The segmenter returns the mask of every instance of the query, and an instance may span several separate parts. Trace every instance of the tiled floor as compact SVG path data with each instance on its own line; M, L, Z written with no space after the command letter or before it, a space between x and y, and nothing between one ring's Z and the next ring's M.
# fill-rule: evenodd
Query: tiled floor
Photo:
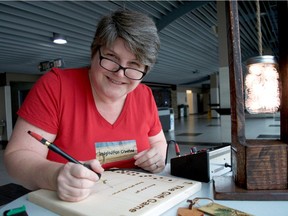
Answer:
M165 133L167 140L176 140L180 147L181 152L184 154L189 154L191 146L196 146L198 150L205 148L213 147L218 146L223 144L222 137L223 132L222 131L220 118L213 118L211 119L207 118L207 115L190 115L188 118L175 119L175 131L171 131ZM245 133L246 139L280 139L280 124L279 117L269 115L271 117L256 117L247 116L245 120ZM174 147L169 147L169 154L168 161L171 156L175 156L175 152ZM230 130L225 133L231 133Z
M220 119L215 118L211 119L207 119L207 115L190 115L188 118L175 119L175 130L165 133L167 140L176 140L180 146L181 152L185 153L189 153L189 151L192 146L196 146L198 149L211 147L212 146L219 145L222 143L221 136L221 124ZM279 118L269 117L271 118L247 118L246 123L245 134L247 139L268 138L272 139L279 138L280 132L280 123ZM8 176L3 164L3 150L0 150L0 186L9 183L14 181ZM174 147L170 146L168 160L175 155ZM231 133L228 130L227 133Z

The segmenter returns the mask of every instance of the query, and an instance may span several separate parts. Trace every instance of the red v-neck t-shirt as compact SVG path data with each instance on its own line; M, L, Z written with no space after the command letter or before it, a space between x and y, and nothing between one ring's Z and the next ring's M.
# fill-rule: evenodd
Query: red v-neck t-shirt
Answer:
M135 90L128 94L122 111L116 122L112 125L103 118L98 111L95 105L90 84L88 73L88 68L83 68L79 69L54 69L41 77L32 88L17 114L30 123L52 134L56 134L56 138L53 143L79 161L84 161L96 158L100 160L104 168L118 167L121 168L130 168L134 167L133 155L150 147L148 139L151 136L157 135L162 129L158 115L158 111L150 88L143 84L139 84ZM50 160L64 163L68 161L50 150L47 157Z

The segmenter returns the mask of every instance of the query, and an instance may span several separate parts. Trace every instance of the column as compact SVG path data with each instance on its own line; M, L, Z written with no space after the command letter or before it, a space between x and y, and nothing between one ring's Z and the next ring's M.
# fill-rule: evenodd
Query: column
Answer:
M217 8L218 30L219 53L219 81L220 109L231 109L230 100L230 90L229 73L228 58L227 37L228 33L227 32L226 10L225 1L217 0ZM225 143L231 143L231 114L226 114L224 115L220 115L221 128L222 142Z

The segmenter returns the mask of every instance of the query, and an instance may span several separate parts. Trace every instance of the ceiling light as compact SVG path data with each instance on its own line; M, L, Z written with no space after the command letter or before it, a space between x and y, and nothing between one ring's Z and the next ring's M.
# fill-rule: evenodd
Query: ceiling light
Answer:
M53 42L57 44L66 44L67 42L67 41L64 35L59 34L57 33L53 33Z

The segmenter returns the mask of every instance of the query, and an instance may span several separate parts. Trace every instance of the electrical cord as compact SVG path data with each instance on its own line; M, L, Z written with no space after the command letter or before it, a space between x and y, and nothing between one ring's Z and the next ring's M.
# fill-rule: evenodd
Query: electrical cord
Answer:
M167 143L166 153L165 164L166 165L167 163L169 151L170 144L174 144L175 148L176 155L179 156L180 156L180 150L178 145L176 141L174 140L169 140Z

